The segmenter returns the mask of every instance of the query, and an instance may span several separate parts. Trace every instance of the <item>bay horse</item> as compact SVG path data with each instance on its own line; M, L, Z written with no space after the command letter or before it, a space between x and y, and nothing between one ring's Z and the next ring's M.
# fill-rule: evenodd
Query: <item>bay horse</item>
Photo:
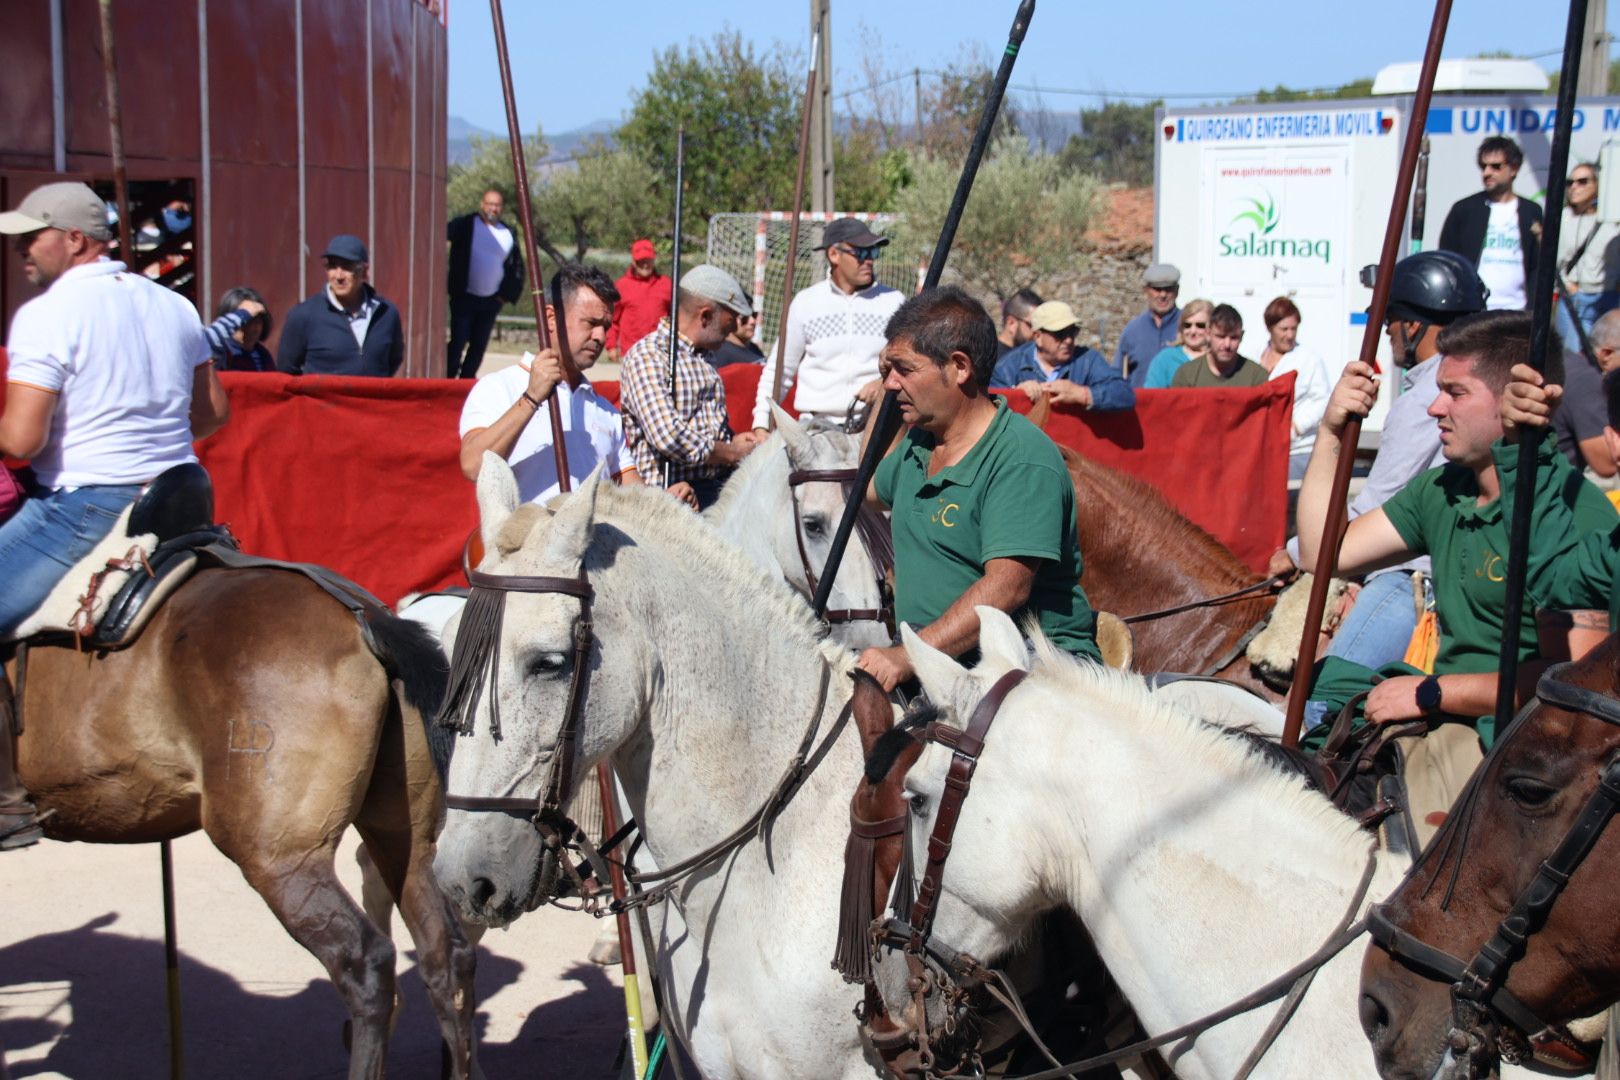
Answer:
M445 660L435 641L415 623L381 614L368 619L369 641L353 614L311 581L286 569L202 569L172 595L130 647L114 651L79 651L71 644L29 646L22 678L10 662L23 728L16 745L19 775L46 819L45 832L51 839L111 843L170 840L201 828L242 873L291 935L323 964L351 1017L351 1080L381 1077L394 1001L395 948L350 899L334 872L334 853L346 828L355 825L402 913L418 949L418 964L458 1078L478 1075L474 1055L474 955L431 871L443 795L423 718L434 715L445 688Z
M1239 683L1274 702L1281 698L1254 673L1243 651L1247 636L1276 606L1276 592L1258 587L1265 581L1208 532L1185 517L1152 485L1093 460L1068 446L1057 444L1075 487L1078 536L1083 560L1081 585L1094 609L1115 614L1130 623L1134 640L1134 669L1147 673L1174 672L1215 676ZM1251 587L1255 590L1228 601L1205 604L1186 611L1154 617L1154 613L1214 599ZM1044 396L1029 412L1029 419L1044 430L1052 405Z
M1592 1015L1620 1000L1620 919L1615 916L1613 882L1620 865L1620 833L1607 825L1620 789L1620 638L1612 635L1580 660L1548 670L1537 690L1537 698L1497 742L1410 874L1378 911L1362 971L1361 1019L1382 1073L1386 1077L1463 1078L1485 1074L1504 1045L1519 1053L1540 1028ZM1452 989L1468 965L1483 978L1479 1004L1471 1004ZM1479 955L1488 941L1502 958L1492 972ZM1497 930L1512 913L1512 925L1504 937Z
M1403 877L1406 856L1373 848L1373 839L1261 742L1224 731L1149 689L1141 678L1075 660L993 608L980 608L982 661L970 671L905 630L903 642L941 722L963 729L993 687L1003 696L977 755L940 878L928 948L993 965L1032 930L1043 914L1066 905L1081 917L1099 954L1149 1035L1175 1030L1251 993L1313 955L1324 961L1280 1031L1254 1065L1252 1077L1373 1077L1376 1069L1356 1021L1359 957L1345 930L1369 899L1387 894ZM930 836L952 802L945 789L963 787L953 746L972 754L968 736L930 742L919 750L898 732L883 739L912 747L901 758L916 881L925 881L923 859L938 849ZM1179 1078L1224 1080L1238 1074L1280 1009L1273 1002L1164 1048ZM930 990L920 1017L906 968L891 956L874 965L887 1016L903 1026L936 1025L940 1001ZM1026 632L1035 638L1033 661L1025 644Z

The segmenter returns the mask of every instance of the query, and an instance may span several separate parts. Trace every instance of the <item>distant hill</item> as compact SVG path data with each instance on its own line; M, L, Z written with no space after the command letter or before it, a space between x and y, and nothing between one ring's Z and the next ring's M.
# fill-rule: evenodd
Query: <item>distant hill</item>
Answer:
M579 128L557 134L545 133L550 150L546 161L551 162L566 160L572 157L587 143L600 137L611 144L611 134L618 125L615 121L599 120ZM446 129L448 162L452 164L465 164L471 157L471 137L475 135L483 137L504 137L504 133L483 128L459 116L449 116Z

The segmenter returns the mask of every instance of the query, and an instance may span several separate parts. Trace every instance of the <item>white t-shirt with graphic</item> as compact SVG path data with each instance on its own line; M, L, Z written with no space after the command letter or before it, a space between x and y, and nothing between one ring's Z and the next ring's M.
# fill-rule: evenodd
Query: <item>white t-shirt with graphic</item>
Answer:
M574 389L562 382L556 389L561 404L569 471L577 488L599 463L605 462L607 475L614 478L635 466L625 444L621 415L611 404L597 396L587 380ZM542 502L559 492L548 407L537 410L518 438L508 458L517 480L520 497L524 502ZM470 431L492 426L527 390L529 353L521 362L477 379L465 400L458 431L463 439Z
M1505 202L1489 203L1490 215L1478 270L1481 278L1491 292L1486 305L1490 309L1523 309L1526 305L1526 286L1518 218L1518 203L1516 198Z

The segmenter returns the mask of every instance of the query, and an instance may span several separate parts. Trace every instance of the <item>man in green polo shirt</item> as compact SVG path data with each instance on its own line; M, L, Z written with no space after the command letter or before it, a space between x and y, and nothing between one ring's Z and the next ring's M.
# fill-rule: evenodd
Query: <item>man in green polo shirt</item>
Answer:
M1014 615L1032 614L1054 645L1097 661L1093 613L1078 582L1082 567L1076 531L1074 486L1055 444L986 388L997 357L995 326L980 303L958 287L933 289L909 298L890 319L880 363L885 389L897 391L902 419L911 426L879 466L867 499L890 510L895 553L897 619L912 624L927 643L958 657L976 651L980 626L974 607L987 604ZM903 647L894 646L863 651L858 664L890 690L914 674Z
M1432 559L1439 646L1431 676L1405 665L1391 665L1378 672L1331 657L1322 662L1309 703L1334 711L1358 691L1369 690L1364 717L1377 724L1440 715L1473 724L1487 750L1493 741L1498 652L1504 629L1507 528L1501 476L1492 450L1503 434L1501 401L1513 364L1529 354L1531 326L1527 312L1500 310L1465 317L1444 328L1436 344L1443 358L1437 370L1439 394L1427 412L1436 419L1447 464L1419 475L1378 508L1350 521L1340 548L1339 572L1353 575L1428 553ZM1343 429L1349 414L1368 412L1378 392L1369 367L1350 363L1330 399L1300 494L1298 518L1303 565L1314 565ZM1615 511L1602 494L1549 449L1543 460L1545 498L1561 503L1573 530L1579 533L1611 530L1616 524ZM1521 661L1538 655L1534 613L1527 607L1520 625L1509 630L1517 640ZM1562 538L1533 532L1532 545L1562 546ZM1327 725L1320 725L1306 738L1325 736Z

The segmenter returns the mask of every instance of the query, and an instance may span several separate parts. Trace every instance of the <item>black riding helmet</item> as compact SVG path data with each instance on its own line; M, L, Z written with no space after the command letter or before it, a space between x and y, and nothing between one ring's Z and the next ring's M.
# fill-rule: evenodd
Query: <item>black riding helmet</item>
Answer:
M1454 252L1435 250L1416 253L1398 262L1393 271L1386 320L1416 321L1421 324L1419 331L1408 339L1405 356L1396 359L1405 367L1416 363L1415 346L1431 325L1446 326L1459 318L1485 309L1489 291L1469 261ZM1375 284L1377 265L1363 268L1361 282L1370 288Z

